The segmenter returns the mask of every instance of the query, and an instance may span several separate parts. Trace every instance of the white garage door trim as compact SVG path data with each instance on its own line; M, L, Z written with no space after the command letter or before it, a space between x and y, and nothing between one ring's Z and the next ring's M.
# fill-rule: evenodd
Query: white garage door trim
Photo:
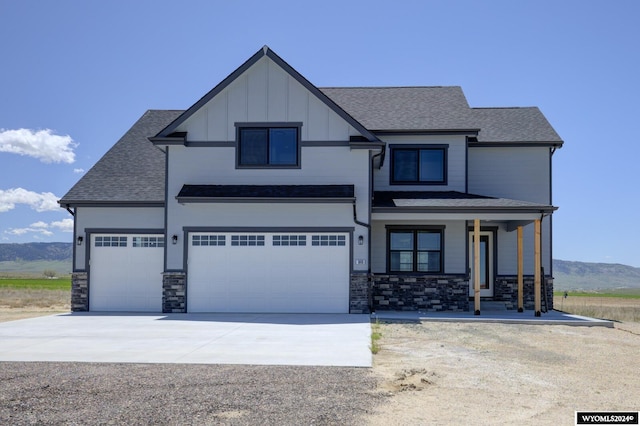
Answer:
M162 274L164 267L164 236L159 234L126 234L96 233L90 235L89 280L89 311L162 312Z
M189 312L249 312L272 313L349 313L349 296L351 237L349 232L286 232L191 232L188 239L187 308Z

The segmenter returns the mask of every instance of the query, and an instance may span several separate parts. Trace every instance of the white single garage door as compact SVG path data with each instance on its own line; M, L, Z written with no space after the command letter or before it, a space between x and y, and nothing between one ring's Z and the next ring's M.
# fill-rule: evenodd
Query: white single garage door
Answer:
M349 284L350 246L348 233L191 233L189 238L187 306L188 312L245 312L268 313L348 313L349 303Z
M132 235L96 234L91 236L89 283L89 310L94 311L123 311L146 312L162 312L162 275L164 263L164 235Z

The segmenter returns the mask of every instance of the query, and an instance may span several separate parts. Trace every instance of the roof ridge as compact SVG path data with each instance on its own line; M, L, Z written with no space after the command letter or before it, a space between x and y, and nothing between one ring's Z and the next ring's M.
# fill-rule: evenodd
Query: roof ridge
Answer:
M415 85L411 86L335 86L317 87L320 89L381 89L410 89L433 88L461 88L461 85L452 85L444 86L440 85L434 86L418 86Z
M512 106L510 107L469 107L473 110L488 109L496 110L503 109L539 109L539 107L535 106Z

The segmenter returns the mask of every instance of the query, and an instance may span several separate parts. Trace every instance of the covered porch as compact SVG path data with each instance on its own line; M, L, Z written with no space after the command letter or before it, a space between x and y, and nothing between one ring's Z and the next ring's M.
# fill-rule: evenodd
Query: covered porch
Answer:
M540 317L541 312L553 309L553 279L550 273L551 258L549 237L551 226L550 216L556 207L524 201L481 196L456 192L375 192L372 214L372 246L371 311L471 312L478 317L485 308L494 309L497 303L502 309L520 312L528 310Z

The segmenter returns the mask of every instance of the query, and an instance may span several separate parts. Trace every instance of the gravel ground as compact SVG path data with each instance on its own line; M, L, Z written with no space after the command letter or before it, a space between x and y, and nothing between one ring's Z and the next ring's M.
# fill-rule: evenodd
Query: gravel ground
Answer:
M235 366L227 365L123 364L36 363L10 363L0 363L0 424L13 425L45 424L92 425L100 424L243 425L250 424L273 425L303 424L310 425L337 425L360 424L359 418L371 413L386 397L376 391L377 382L371 369L322 367Z

